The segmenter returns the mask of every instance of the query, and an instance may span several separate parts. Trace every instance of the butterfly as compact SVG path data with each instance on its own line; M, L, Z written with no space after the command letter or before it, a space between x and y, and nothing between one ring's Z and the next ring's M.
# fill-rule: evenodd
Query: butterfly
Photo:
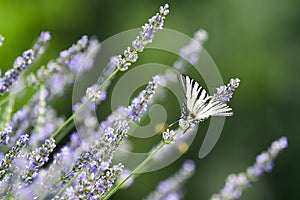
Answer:
M178 74L177 78L181 84L184 94L184 100L183 105L182 114L178 121L179 122L179 126L185 133L188 129L210 117L211 116L231 116L233 113L231 108L223 102L217 99L213 96L209 96L205 89L198 84L195 80L186 75Z

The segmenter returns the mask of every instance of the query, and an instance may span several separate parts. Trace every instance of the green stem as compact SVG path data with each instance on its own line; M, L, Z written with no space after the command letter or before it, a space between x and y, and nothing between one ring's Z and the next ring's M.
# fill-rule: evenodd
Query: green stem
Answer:
M108 193L107 194L103 199L103 200L107 200L110 197L116 192L117 192L120 187L130 178L134 175L138 173L140 169L142 169L156 154L159 150L163 148L163 146L167 143L161 142L151 154L141 163L121 182ZM172 138L173 138L177 135L179 131L177 130L173 136Z
M1 130L3 130L6 126L7 124L11 119L14 107L15 101L15 95L9 94L8 99L9 99L8 104L6 107L6 108L3 114L5 115L1 117L3 118L3 121L1 123Z
M92 99L94 97L91 97L85 101L79 108L79 109L70 116L52 135L51 138L55 138L65 126L69 124L81 111ZM117 68L105 81L101 84L97 90L98 91L102 90L107 83L116 75L119 70Z
M59 196L63 193L65 189L71 185L79 175L81 171L79 171L69 182L65 184L65 185L54 197L54 198L51 199L54 199L55 198L55 196Z
M62 133L58 135L55 140L56 140L56 143L59 143L70 131L71 130L73 129L75 124L74 123L70 123L64 130L65 131L61 132Z
M161 142L153 152L141 163L129 174L126 178L110 191L103 199L103 200L107 200L110 197L116 192L117 192L120 187L130 178L134 175L138 173L140 169L142 169L155 155L165 144L166 143Z
M80 112L92 99L94 97L91 97L85 101L79 108L79 109L70 116L56 131L52 134L51 138L53 138L57 137L61 130L65 128ZM76 179L80 173L82 171L79 171L70 181L66 183L66 185L54 196L58 196L62 194L66 188L70 186ZM119 70L117 68L99 87L97 90L98 91L102 90L107 83L116 75ZM59 137L55 139L61 140L61 137ZM73 126L68 127L69 128Z

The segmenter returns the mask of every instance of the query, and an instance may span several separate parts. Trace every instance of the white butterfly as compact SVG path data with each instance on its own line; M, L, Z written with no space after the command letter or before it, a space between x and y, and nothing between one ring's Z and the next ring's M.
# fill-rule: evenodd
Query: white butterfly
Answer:
M179 120L179 127L185 132L190 128L211 116L230 116L233 114L231 108L223 102L218 100L212 96L209 96L205 89L199 85L196 81L185 75L179 74L177 77L180 82L183 89L184 95L184 101L183 106L182 115Z

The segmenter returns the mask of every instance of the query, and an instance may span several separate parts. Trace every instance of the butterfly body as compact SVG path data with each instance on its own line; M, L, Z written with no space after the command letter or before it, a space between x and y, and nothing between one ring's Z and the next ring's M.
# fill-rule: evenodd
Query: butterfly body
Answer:
M184 95L184 101L183 105L182 114L179 120L179 126L184 132L195 125L211 116L232 116L232 109L223 102L218 100L212 96L209 96L205 89L199 85L196 81L185 75L179 74L178 79L180 82L183 89Z

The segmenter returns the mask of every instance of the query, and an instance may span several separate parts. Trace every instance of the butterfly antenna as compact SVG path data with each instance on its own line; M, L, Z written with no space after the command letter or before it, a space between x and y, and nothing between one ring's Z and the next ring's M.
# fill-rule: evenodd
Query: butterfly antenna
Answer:
M169 125L169 127L171 127L178 122L179 122L180 118L178 119L174 122Z

